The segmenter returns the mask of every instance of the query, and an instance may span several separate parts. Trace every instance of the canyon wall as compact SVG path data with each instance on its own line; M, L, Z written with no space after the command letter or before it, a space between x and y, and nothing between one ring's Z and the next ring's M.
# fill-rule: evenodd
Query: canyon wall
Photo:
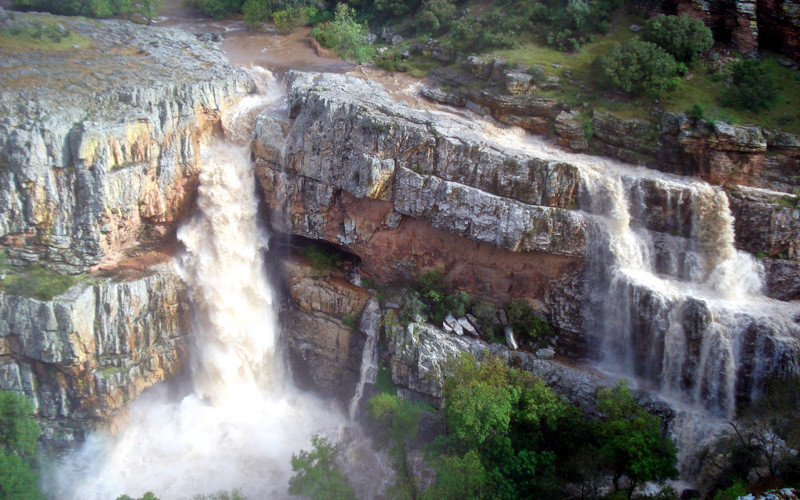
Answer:
M47 444L62 448L81 440L89 430L124 418L126 405L146 388L179 375L187 367L190 319L188 290L170 263L176 224L192 210L197 186L201 145L220 130L220 117L232 104L255 89L252 79L245 71L230 66L221 50L221 37L209 34L197 37L184 31L145 27L122 21L96 21L50 16L0 16L4 27L14 23L51 22L70 34L72 45L62 49L2 50L0 84L0 237L2 260L0 291L13 274L25 272L33 263L51 273L81 274L69 291L48 301L0 293L0 389L21 391L33 400Z

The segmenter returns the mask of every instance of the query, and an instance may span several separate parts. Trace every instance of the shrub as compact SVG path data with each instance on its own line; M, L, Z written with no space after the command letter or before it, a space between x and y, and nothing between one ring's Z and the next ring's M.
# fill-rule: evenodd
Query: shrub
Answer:
M540 340L552 336L553 332L552 328L546 320L540 317L528 303L522 299L516 299L506 305L505 310L510 324L516 334L526 337L531 340Z
M366 24L360 24L355 19L353 9L345 4L341 3L337 5L335 15L333 20L315 28L310 35L319 41L324 47L332 49L342 58L360 63L371 59L374 51L368 40L369 32Z
M32 265L22 272L7 275L4 280L0 281L0 289L14 295L29 297L44 301L49 300L65 292L78 281L79 277L61 274L47 269L38 265Z
M705 118L705 111L703 107L700 103L694 103L688 111L688 116L695 120L701 120Z
M275 12L271 15L278 31L285 33L289 32L298 26L305 25L313 18L317 15L317 9L308 5L307 7L289 7Z
M289 480L289 493L293 495L300 495L315 500L344 500L355 499L355 493L345 477L339 470L334 461L334 448L326 438L315 435L312 439L312 451L303 450L297 455L292 455L291 464L294 474Z
M748 59L731 64L732 84L722 92L721 97L722 103L727 106L754 111L769 109L777 98L777 91L774 80L766 68L760 61Z
M648 20L645 24L642 31L642 39L657 45L673 56L678 61L691 63L697 56L710 50L714 43L711 30L700 20L692 18L684 14L680 16L666 16L662 15Z
M271 11L271 4L270 0L247 0L243 6L243 19L248 28L253 29L257 28L264 24L269 18Z
M299 253L311 261L312 269L314 272L320 275L326 275L330 273L339 261L339 255L335 252L316 245L311 245L302 249Z
M608 54L598 57L595 63L595 73L600 84L609 88L618 89L636 95L646 95L652 97L660 97L675 88L676 80L677 65L673 57L653 43L636 40L632 40L623 44L614 46Z

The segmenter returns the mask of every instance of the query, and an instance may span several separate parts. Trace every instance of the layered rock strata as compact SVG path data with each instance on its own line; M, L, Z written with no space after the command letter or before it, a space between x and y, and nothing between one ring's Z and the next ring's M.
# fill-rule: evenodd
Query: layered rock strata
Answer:
M196 187L199 146L217 126L221 113L234 101L252 90L252 80L242 71L229 66L218 44L208 39L205 43L184 31L142 27L132 23L111 21L96 22L48 16L47 22L55 22L72 33L75 47L62 50L13 51L1 48L0 143L0 238L14 264L37 262L61 272L78 273L99 265L112 265L124 249L152 237L157 238L170 231L191 206Z
M187 355L190 314L186 287L168 263L148 269L146 276L118 281L112 278L94 279L76 284L65 293L47 302L0 292L0 389L22 392L32 400L44 429L44 440L55 447L66 446L83 438L88 430L108 421L149 386L176 376L183 371Z
M572 209L579 184L576 168L568 164L523 157L485 144L482 137L445 115L412 110L394 101L377 85L344 76L288 73L290 116L261 115L256 127L254 150L258 175L266 198L272 228L282 232L322 240L347 248L361 259L362 272L383 282L410 281L423 270L444 266L450 279L460 287L498 301L521 295L541 299L553 279L573 273L581 266L585 245L584 220Z

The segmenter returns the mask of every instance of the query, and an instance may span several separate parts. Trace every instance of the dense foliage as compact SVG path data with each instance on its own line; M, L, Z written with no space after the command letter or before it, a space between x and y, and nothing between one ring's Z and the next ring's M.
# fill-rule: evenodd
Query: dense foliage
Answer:
M39 426L33 418L33 405L22 395L12 392L2 391L0 395L0 498L23 500L36 500L45 498L39 488L39 481L36 460L36 446L41 431Z
M516 299L505 305L505 310L509 323L516 334L520 335L523 340L538 341L546 339L553 335L553 331L551 325L543 318L523 299Z
M557 396L542 381L526 371L510 368L499 358L490 356L479 363L472 356L464 354L451 365L452 375L446 379L444 386L447 444L433 462L438 471L437 482L426 493L425 498L559 498L564 483L579 484L589 496L596 495L608 474L613 477L615 489L620 486L618 481L624 474L628 479L628 497L637 485L647 481L659 482L677 476L675 446L660 431L660 420L638 405L624 384L599 392L597 405L606 416L600 421L590 421L578 409Z
M634 39L622 44L616 45L609 53L598 58L595 64L596 76L599 83L608 88L621 90L636 95L645 95L656 98L662 96L673 89L676 85L677 65L673 57L655 44Z
M105 18L118 15L127 16L134 14L140 14L150 22L156 15L161 6L161 0L14 0L13 5L16 9L48 12L59 15L80 15L95 18Z
M314 435L312 439L312 451L303 450L297 455L292 456L291 463L294 474L289 483L289 493L293 495L301 495L312 500L349 500L355 498L355 493L350 485L334 463L334 448L325 437Z
M679 62L690 63L700 55L710 50L713 45L713 38L711 30L699 19L694 19L685 14L680 16L666 16L662 15L651 19L644 25L642 32L642 39L657 45L673 56Z
M733 64L731 69L732 83L723 93L721 97L723 104L734 107L755 111L770 108L776 100L777 90L770 74L760 61L747 59Z
M360 23L356 20L353 9L342 3L337 6L333 20L315 27L310 34L324 47L335 50L338 55L344 59L360 63L370 60L374 52L374 48L369 42L369 31L366 23Z

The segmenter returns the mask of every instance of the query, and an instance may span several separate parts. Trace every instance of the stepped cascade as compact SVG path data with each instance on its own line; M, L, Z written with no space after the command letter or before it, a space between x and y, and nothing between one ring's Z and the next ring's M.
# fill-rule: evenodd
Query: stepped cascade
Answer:
M797 358L800 329L795 305L771 299L763 295L763 272L755 257L734 247L734 222L725 190L700 180L675 176L625 164L610 159L564 152L517 129L503 129L489 125L490 134L504 146L538 158L566 162L578 167L581 177L578 208L589 215L584 292L586 296L584 326L590 339L590 355L613 375L628 377L663 396L708 410L721 417L733 418L738 404L757 397L768 379L800 373Z

